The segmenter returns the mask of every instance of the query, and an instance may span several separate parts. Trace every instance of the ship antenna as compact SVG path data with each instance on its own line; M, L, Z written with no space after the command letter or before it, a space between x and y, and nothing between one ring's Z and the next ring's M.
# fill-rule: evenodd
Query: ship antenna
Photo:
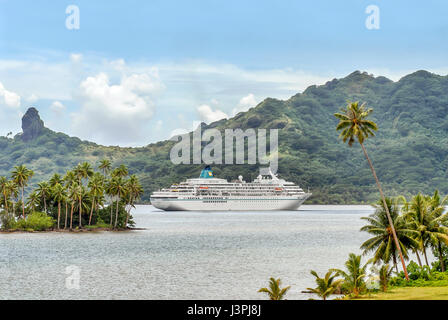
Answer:
M278 180L277 176L271 172L273 171L271 169L269 166L269 173L271 176L272 180Z

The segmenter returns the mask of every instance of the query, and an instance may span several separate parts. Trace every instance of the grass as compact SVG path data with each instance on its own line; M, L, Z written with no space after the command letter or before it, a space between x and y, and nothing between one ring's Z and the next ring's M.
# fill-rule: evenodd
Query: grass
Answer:
M448 287L393 287L386 292L382 292L361 296L356 300L448 300Z

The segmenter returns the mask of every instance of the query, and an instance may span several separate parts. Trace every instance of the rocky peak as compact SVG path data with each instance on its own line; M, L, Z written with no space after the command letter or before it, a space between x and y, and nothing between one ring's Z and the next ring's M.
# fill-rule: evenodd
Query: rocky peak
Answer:
M29 141L34 139L39 136L42 132L44 128L44 123L40 118L38 110L33 107L30 107L22 118L22 128L23 132L22 137L23 141Z

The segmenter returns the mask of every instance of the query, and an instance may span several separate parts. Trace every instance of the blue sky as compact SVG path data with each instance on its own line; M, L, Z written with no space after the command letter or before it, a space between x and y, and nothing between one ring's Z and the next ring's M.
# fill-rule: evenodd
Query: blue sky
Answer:
M444 75L448 73L448 18L448 1L365 1L361 0L267 1L166 1L20 1L0 0L0 135L20 131L20 117L30 104L38 108L48 127L103 144L114 145L142 145L169 137L172 133L190 129L198 121L208 122L246 110L267 97L285 99L312 84L321 84L336 77L342 77L357 69L396 79L421 68ZM66 7L75 4L80 12L80 30L66 29ZM365 25L368 5L376 5L380 11L380 29L368 30Z

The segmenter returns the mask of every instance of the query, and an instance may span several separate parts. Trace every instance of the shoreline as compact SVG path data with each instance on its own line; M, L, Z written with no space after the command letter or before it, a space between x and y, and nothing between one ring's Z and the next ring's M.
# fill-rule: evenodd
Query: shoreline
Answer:
M0 230L0 234L26 233L79 233L100 232L123 232L132 231L147 230L147 228L122 228L118 229L104 228L83 228L81 229L76 229L70 230L66 229L56 230L34 231L28 230L30 231L24 230Z

